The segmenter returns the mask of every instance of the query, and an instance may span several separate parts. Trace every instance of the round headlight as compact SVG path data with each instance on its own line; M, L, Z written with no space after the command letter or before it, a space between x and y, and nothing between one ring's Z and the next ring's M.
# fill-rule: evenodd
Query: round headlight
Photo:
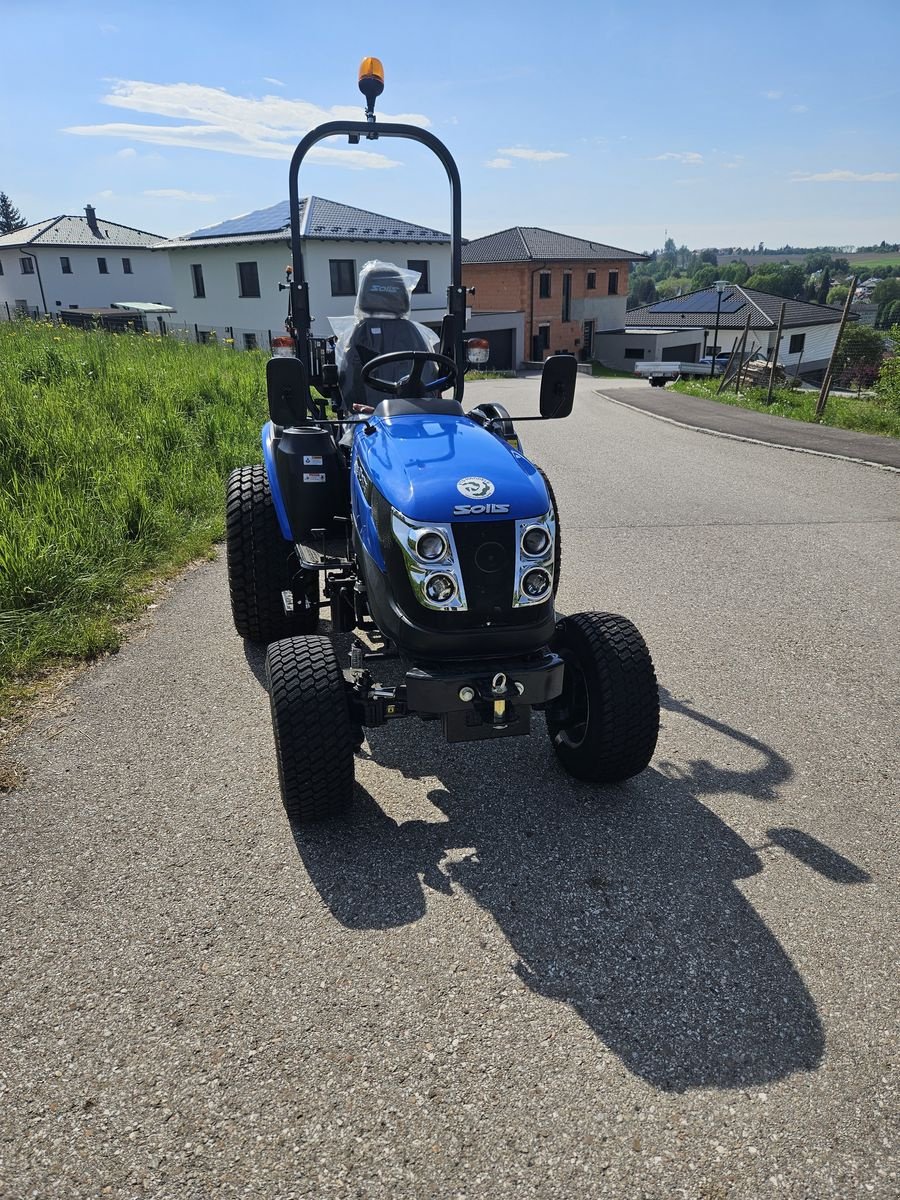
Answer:
M429 575L424 584L424 591L427 598L434 603L445 603L451 600L456 592L456 584L451 576L441 573Z
M440 531L426 529L419 532L415 539L414 545L416 556L425 561L438 561L446 555L448 548L447 540Z
M550 543L550 534L543 526L529 526L522 535L522 548L524 553L531 557L537 557L545 553Z
M522 592L530 599L539 599L546 595L551 589L552 581L548 572L542 568L533 568L524 575L522 582Z

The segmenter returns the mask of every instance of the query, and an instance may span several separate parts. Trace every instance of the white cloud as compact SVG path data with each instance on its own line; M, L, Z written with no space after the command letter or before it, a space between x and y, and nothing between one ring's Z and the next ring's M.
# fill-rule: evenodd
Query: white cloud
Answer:
M521 147L498 148L498 155L522 159L530 161L541 162L564 158L569 156L566 152L562 152L546 150L542 151Z
M503 157L496 157L486 161L483 166L494 169L509 169L513 166L511 159Z
M776 101L782 99L784 94L782 90L767 90L760 93L763 97L771 101Z
M116 151L116 157L123 159L131 159L137 157L137 151L132 147L126 147Z
M271 84L278 87L284 87L287 85L282 81L273 77L263 77L263 81Z
M214 195L174 188L172 189L151 189L145 190L143 194L149 197L164 199L172 199L199 202L211 202L217 199Z
M661 161L670 160L677 161L685 165L697 166L703 163L703 156L696 152L672 152L670 151L653 157L653 161Z
M163 125L126 123L69 126L64 132L81 136L117 137L159 145L178 146L253 157L288 159L297 141L314 126L329 120L360 120L359 107L335 106L327 109L308 101L269 96L258 98L235 95L221 89L186 83L159 84L142 81L114 81L111 92L102 99L109 106L192 123ZM383 154L368 151L315 147L308 157L322 163L356 169L381 169L401 165ZM410 113L393 115L381 114L384 120L427 127L431 122L422 114Z
M115 194L113 190L109 189L103 189L96 194L99 199L112 199Z
M848 170L835 169L830 171L810 174L806 173L796 173L790 182L892 182L900 180L900 172L880 172L860 173Z
M808 112L809 110L808 106L804 104L795 104L791 106L791 111L799 114Z

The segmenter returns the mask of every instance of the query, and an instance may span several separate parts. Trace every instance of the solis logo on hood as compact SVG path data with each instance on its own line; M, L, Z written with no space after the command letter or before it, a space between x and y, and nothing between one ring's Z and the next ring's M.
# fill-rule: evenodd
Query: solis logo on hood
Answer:
M493 494L495 490L493 483L484 477L467 477L457 481L457 490L463 495L471 499L485 499Z

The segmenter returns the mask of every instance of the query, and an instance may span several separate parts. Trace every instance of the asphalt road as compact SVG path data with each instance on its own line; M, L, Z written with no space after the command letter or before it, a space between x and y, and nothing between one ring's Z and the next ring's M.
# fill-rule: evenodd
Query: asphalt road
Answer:
M120 653L85 673L13 748L28 777L4 802L2 1082L0 1193L5 1200L75 1198L590 1197L896 1197L897 903L898 477L872 469L699 435L608 403L584 379L573 418L519 429L556 486L564 530L562 610L604 609L628 613L648 638L663 689L664 725L652 768L624 787L600 790L568 780L555 765L541 723L531 738L448 748L433 726L402 722L372 732L357 765L358 803L346 824L292 836L280 806L260 657L231 631L222 561L191 570ZM534 412L537 381L473 385L468 393Z

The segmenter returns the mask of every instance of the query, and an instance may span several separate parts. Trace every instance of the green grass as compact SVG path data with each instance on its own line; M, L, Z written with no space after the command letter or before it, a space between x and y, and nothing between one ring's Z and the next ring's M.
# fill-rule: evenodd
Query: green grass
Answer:
M602 365L596 362L592 362L591 367L591 371L592 377L611 378L634 378L634 372L623 371L609 368Z
M719 379L711 383L684 380L668 385L675 391L715 400L727 404L807 422L813 422L818 391L774 389L772 404L765 404L766 389L752 388L736 396L733 390L716 395ZM825 412L818 424L900 438L900 411L890 405L873 398L857 398L831 393Z
M16 694L28 690L28 678L49 663L91 657L119 645L121 621L141 608L148 581L208 552L224 530L222 478L236 465L260 461L259 430L266 417L263 356L145 336L91 333L24 321L0 325L0 715Z

